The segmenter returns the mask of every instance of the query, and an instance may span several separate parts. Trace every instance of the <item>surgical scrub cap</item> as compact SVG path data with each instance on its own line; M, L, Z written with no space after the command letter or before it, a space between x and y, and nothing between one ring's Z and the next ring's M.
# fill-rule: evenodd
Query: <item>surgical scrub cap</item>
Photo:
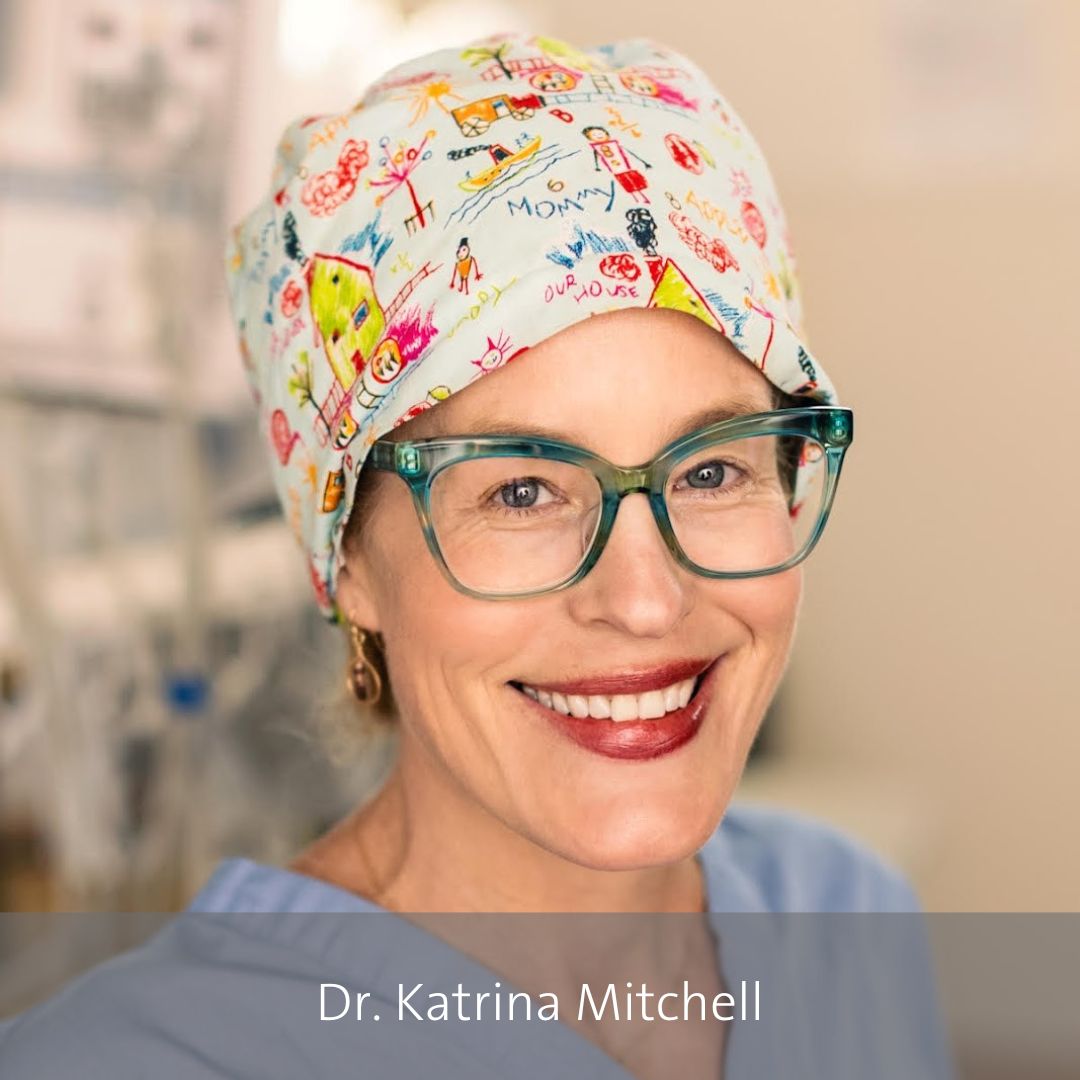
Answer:
M270 447L275 482L288 522L303 548L320 609L329 619L341 619L334 600L342 537L362 464L373 441L567 326L594 314L630 307L664 307L692 314L722 334L780 390L815 403L835 403L833 387L802 341L800 294L783 211L762 152L734 110L691 60L651 40L633 39L582 50L542 35L505 34L418 57L387 72L347 112L298 119L282 135L269 192L235 229L228 261L230 293L245 369Z

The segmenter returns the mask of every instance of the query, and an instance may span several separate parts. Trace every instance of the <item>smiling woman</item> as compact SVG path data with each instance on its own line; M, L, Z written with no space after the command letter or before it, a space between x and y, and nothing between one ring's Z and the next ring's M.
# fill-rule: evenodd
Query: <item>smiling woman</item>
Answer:
M301 119L284 134L268 196L237 229L229 264L234 316L283 506L305 554L317 604L353 642L350 683L358 699L398 728L397 756L383 787L281 868L228 858L191 904L192 913L351 913L393 919L344 928L269 920L170 933L63 1006L75 1014L134 976L198 969L220 980L207 1002L252 973L256 989L295 984L315 957L344 981L385 1004L405 978L442 996L465 955L488 964L474 986L510 969L531 990L642 986L671 995L691 984L712 1002L749 983L722 965L713 926L700 913L912 912L919 906L907 884L873 855L824 825L731 802L753 741L789 660L802 598L804 563L823 534L854 424L804 340L794 260L780 203L760 150L730 105L689 59L648 40L623 41L585 51L546 37L513 35L443 50L394 68L346 114ZM871 971L861 949L830 949L815 986L846 956L858 967L843 1025L867 1055L852 1072L799 1003L786 1015L793 1057L778 1059L775 1030L763 1042L770 1065L729 1054L722 1024L687 1032L580 1023L515 1052L490 1030L465 1055L436 1053L439 1075L713 1075L940 1076L940 1037L933 1015L898 1009L909 1026L900 1045L922 1055L918 1071L883 1059L881 972L914 974L899 992L921 1001L927 971L917 941L897 962ZM505 934L423 916L465 913L693 914L667 939L656 923L519 924ZM241 1068L197 1028L171 1028L168 1042L219 1075L311 1075L311 1051L292 1042L257 1069ZM43 1054L47 1022L22 1026L25 1076L68 1074ZM421 1075L411 1042L395 1044L371 1075ZM386 1043L369 1034L326 1075L343 1075ZM422 132L410 103L425 86L440 87ZM417 922L458 949L455 960L414 937ZM283 1038L264 1018L244 1047ZM739 933L721 935L724 955L739 964Z
M854 425L802 335L799 291L781 203L760 150L732 107L690 59L643 39L583 51L551 38L511 35L420 57L388 72L349 114L300 120L284 134L269 196L238 228L230 267L233 303L253 391L274 447L275 477L325 615L346 625L354 648L351 683L359 699L398 728L397 761L378 793L291 861L290 871L394 910L700 911L712 904L700 853L718 830L737 828L742 811L729 805L755 735L788 661L799 610L802 568L826 523ZM758 897L759 905L860 906L836 881L802 880ZM878 876L893 906L911 906L910 895L871 857L822 829L818 841L847 845L851 883ZM421 133L407 102L432 79L446 88L447 105ZM777 850L778 867L755 888L773 888L794 866ZM777 816L769 845L793 836ZM213 881L202 901L230 905Z

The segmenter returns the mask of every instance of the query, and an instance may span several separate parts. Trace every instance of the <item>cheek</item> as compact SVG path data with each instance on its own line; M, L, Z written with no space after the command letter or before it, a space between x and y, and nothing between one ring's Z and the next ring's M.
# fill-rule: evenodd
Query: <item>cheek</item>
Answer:
M488 715L490 710L481 707L494 688L521 673L512 666L525 652L536 627L536 612L528 601L484 601L460 593L446 580L426 545L416 520L396 520L382 531L376 583L378 608L388 645L390 676L399 705L417 720L429 724L453 714L459 731L461 714Z
M802 572L800 566L786 572L765 577L718 583L715 595L717 605L740 624L752 642L759 646L787 644L793 635L802 599Z
M728 677L720 682L720 710L729 720L717 736L740 745L752 738L783 676L791 651L802 595L802 579L800 567L782 574L759 578L717 583L711 593L717 622L724 620L730 632L724 639L731 650L728 661Z

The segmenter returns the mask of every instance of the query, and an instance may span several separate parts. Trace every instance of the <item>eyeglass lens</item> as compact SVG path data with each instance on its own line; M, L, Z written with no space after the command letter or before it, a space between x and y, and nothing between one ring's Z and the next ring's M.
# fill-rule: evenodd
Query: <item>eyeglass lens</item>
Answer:
M596 536L602 509L602 487L593 472L578 464L536 457L478 457L454 463L436 474L431 487L430 510L435 535L449 570L462 585L479 592L506 593L530 591L559 585L573 575L585 558ZM781 564L803 549L815 527L822 508L824 490L823 447L807 436L766 434L709 444L679 461L670 472L663 491L673 532L688 558L707 570L729 572L761 571ZM800 502L792 509L792 493L798 468Z

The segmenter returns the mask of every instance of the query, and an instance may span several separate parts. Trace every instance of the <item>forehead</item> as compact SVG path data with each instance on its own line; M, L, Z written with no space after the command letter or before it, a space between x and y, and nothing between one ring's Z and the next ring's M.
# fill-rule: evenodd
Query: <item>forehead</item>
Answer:
M718 332L687 313L658 309L624 309L583 319L525 351L506 366L490 372L392 432L395 439L478 434L532 434L562 439L615 457L651 453L685 432L735 415L770 410L773 406L773 385Z

